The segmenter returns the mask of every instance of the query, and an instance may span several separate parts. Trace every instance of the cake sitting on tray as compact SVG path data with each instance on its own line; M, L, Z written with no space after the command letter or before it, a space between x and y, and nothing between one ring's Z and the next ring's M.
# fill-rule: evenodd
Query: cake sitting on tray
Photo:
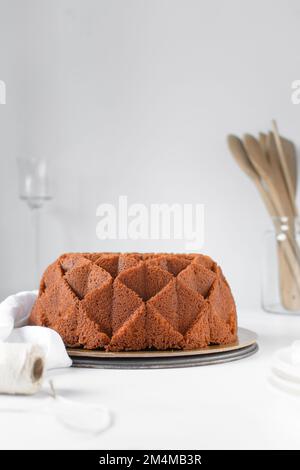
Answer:
M31 313L30 324L50 327L58 332L67 346L114 351L154 349L158 350L203 348L211 344L225 344L235 342L237 333L237 318L235 305L230 288L219 266L209 257L199 254L165 254L72 253L62 255L46 269L41 281L39 294Z

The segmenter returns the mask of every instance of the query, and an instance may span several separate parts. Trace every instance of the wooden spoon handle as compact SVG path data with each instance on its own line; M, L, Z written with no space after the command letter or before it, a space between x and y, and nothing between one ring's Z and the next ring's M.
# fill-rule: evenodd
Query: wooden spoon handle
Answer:
M285 179L288 192L291 204L292 204L294 215L298 215L297 207L296 206L294 196L294 187L292 179L289 170L282 143L278 130L277 125L275 120L272 121L274 135L279 155L280 159L280 162L283 174Z

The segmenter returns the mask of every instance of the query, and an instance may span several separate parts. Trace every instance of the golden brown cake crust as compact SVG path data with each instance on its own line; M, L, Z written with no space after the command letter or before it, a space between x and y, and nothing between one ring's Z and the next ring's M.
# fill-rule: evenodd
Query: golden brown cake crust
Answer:
M66 345L91 349L103 348L110 351L156 349L160 350L173 349L192 349L205 347L211 344L227 344L235 341L237 332L237 319L235 303L229 286L219 266L209 257L199 254L192 254L86 253L69 253L61 256L46 269L41 281L39 294L31 313L30 324L50 327L57 331L62 337Z

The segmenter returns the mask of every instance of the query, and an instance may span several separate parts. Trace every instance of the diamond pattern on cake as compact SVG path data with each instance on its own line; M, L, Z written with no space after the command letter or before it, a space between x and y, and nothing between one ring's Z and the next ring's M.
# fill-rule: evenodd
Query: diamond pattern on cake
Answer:
M83 299L86 291L87 282L90 270L91 263L83 265L75 266L74 268L67 271L64 277L68 284L74 292L79 299Z
M80 266L90 264L90 262L87 258L80 254L74 253L68 253L70 254L65 254L61 256L58 260L64 272L67 272L72 269Z
M67 345L91 349L102 348L113 351L153 349L188 349L201 348L213 343L220 344L234 341L236 337L237 325L235 304L229 287L220 268L209 257L202 255L142 254L134 253L127 254L110 253L71 253L62 255L46 269L41 282L40 292L31 314L30 320L32 324L48 326L58 331Z
M149 348L154 348L159 350L172 349L179 349L183 348L184 344L184 339L180 332L174 328L172 326L154 306L153 304L147 303L146 331L147 337L147 343Z
M199 314L205 302L205 300L203 296L192 289L187 285L177 278L176 281L176 287L178 303L178 311L179 331L183 334L185 334L189 328L193 325Z
M41 294L38 302L36 302L33 308L30 319L30 323L41 326L45 326L55 329L63 338L64 342L68 345L78 345L77 321L77 317L79 306L79 302L66 281L62 278L50 286L45 289L44 293Z
M59 262L56 260L54 263L50 264L44 273L43 277L40 284L40 294L43 293L47 286L50 286L56 282L57 282L63 278L63 271Z
M184 336L185 344L185 349L193 349L205 347L210 341L210 328L209 319L210 311L209 304L204 301L199 311L197 316L194 321L186 332Z
M146 316L145 305L141 304L128 319L117 331L112 337L107 349L111 351L130 350L142 350L147 347L146 328Z
M112 328L112 321L111 314L112 304L113 284L112 279L109 279L106 284L101 287L96 288L88 292L82 300L81 304L88 317L92 320L99 325L100 330L106 334L106 335L111 336Z
M95 264L101 267L105 270L114 278L116 277L118 273L119 255L117 254L100 254L102 255L96 254L98 255L95 261Z
M226 344L234 341L236 337L237 325L237 319L235 306L229 285L225 279L219 266L217 270L218 276L212 287L208 301L210 306L210 341L214 344Z
M207 269L201 264L192 263L188 265L186 269L182 271L178 274L177 279L181 281L181 283L187 286L195 292L205 297L208 295L209 290L213 283L216 278L216 274L213 272Z
M102 330L106 328L101 327L101 324L96 322L95 319L91 318L87 311L85 309L83 304L80 304L77 322L78 340L79 344L83 346L88 349L92 349L103 348L109 344L110 340L109 336Z
M147 305L151 305L155 307L156 311L166 320L167 320L174 329L179 330L178 302L176 288L176 279L172 278L167 285L162 288L156 295L148 300Z
M142 299L137 295L137 293L130 289L118 279L115 279L113 286L113 298L111 314L112 324L112 333L115 334L128 320L134 313L143 303Z

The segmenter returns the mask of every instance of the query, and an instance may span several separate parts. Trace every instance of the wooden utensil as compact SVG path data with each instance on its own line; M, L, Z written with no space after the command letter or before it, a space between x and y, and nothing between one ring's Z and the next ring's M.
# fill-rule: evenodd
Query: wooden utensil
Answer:
M262 150L265 154L268 159L267 146L267 134L260 132L259 135L259 142Z
M280 215L292 217L294 216L294 205L295 207L294 198L294 191L293 194L293 203L291 202L287 188L284 175L281 167L280 158L275 139L273 132L269 132L267 138L267 148L266 148L270 164L270 168L271 176L276 187L277 192L280 196L284 212L285 213Z
M284 206L286 215L289 216L285 224L288 229L285 234L289 239L293 250L295 251L295 259L291 261L293 265L292 271L288 265L283 246L279 241L278 246L279 275L281 296L282 303L287 310L296 310L300 308L300 298L298 294L298 283L295 277L295 272L299 271L299 253L298 246L295 239L294 232L294 208L291 204L288 195L284 177L281 166L279 154L273 132L269 132L267 138L267 152L269 156L269 161L272 168L273 179ZM276 234L279 234L281 230L280 224L275 225ZM293 192L295 196L295 187L296 183L293 177ZM289 164L290 167L291 160Z
M248 156L243 143L238 137L230 134L227 138L228 145L230 150L236 161L242 170L252 179L256 186L263 200L268 211L272 216L276 216L277 214L276 210L273 203L263 185L260 177Z
M267 144L267 136L261 133L260 138L260 145L253 136L246 136L246 144L253 158L249 158L249 155L245 148L242 141L237 137L233 135L228 136L227 141L232 154L241 168L254 182L271 216L278 216L285 211L276 192L276 187L271 183L271 188L272 194L275 194L275 204L263 182L262 176L270 181L269 175L270 169L270 164L268 160L268 155L264 150ZM296 274L295 257L291 246L289 240L279 244L280 260L280 268L283 273L289 273L289 278L294 279ZM295 309L295 300L300 299L300 287L296 282L296 293L286 288L290 285L286 283L283 288L284 303L287 308ZM276 224L278 224L277 219L274 219ZM286 277L282 274L282 278Z
M272 123L273 130L276 143L280 160L281 167L286 183L290 199L294 212L295 215L298 215L297 207L296 207L294 195L294 187L287 160L285 156L283 146L278 130L277 124L275 120L273 120Z
M279 195L276 185L276 180L274 176L273 169L269 162L267 157L263 152L258 141L251 134L246 134L244 137L244 145L250 160L252 164L255 168L260 177L266 184L268 188L268 191L275 207L278 216L282 216L293 215L293 210L291 204L285 205L286 196L282 201L281 193Z
M294 197L296 197L297 191L298 174L296 150L294 144L289 140L282 137L281 136L281 141L283 146L284 154L286 158L287 164L291 178L292 185L293 187L293 191Z

